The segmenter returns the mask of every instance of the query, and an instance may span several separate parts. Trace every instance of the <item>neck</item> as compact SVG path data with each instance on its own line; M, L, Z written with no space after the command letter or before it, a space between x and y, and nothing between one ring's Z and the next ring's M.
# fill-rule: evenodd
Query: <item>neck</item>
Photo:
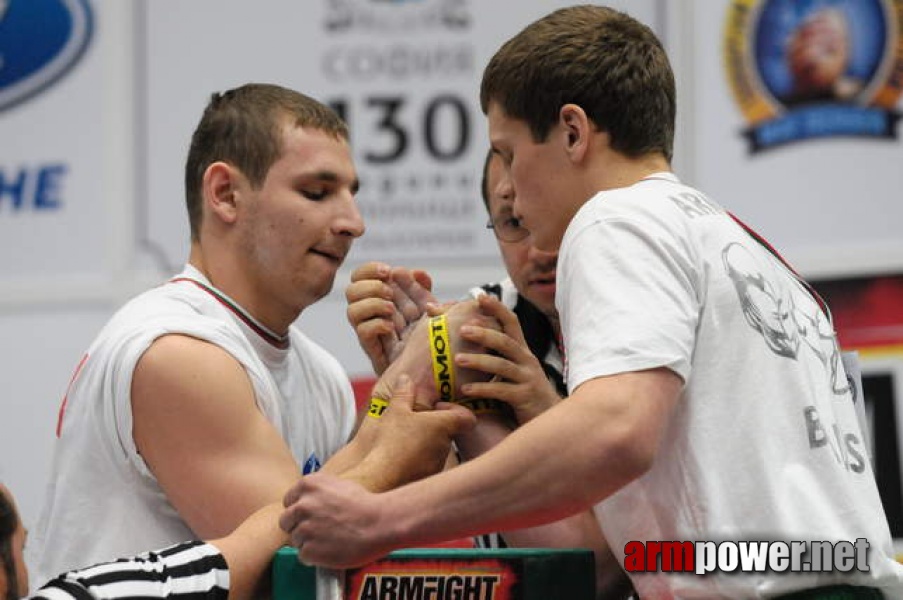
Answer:
M650 154L637 158L628 157L616 151L607 148L603 154L596 170L599 176L595 178L596 187L593 193L632 186L651 174L662 172L671 172L671 168L669 163L661 153Z
M205 252L200 242L193 241L188 263L202 273L212 286L227 296L267 329L279 336L286 335L289 327L301 313L289 314L289 311L282 311L255 292L256 287L243 276L244 270L238 265L230 263L232 254L225 251ZM212 255L224 258L216 260L208 259Z

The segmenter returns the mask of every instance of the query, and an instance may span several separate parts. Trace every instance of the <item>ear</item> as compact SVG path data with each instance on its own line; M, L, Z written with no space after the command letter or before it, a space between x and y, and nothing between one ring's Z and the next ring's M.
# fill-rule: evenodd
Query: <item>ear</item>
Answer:
M588 151L593 131L592 125L584 110L577 104L566 104L560 109L559 122L562 127L565 136L566 150L572 161L578 162L582 161Z
M234 223L237 218L237 201L240 194L242 175L237 169L225 162L217 161L209 165L204 173L202 184L202 192L205 205L213 217L227 223Z

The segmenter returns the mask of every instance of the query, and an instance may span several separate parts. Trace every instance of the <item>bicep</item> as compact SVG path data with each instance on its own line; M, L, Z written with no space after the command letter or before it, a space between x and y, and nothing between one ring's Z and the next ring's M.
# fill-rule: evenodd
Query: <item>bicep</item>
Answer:
M265 504L279 500L299 476L298 467L280 434L267 420L256 405L254 391L247 373L235 358L215 345L186 336L170 335L158 339L139 360L134 373L131 389L134 440L142 458L181 517L200 538L219 537L231 531L247 516Z

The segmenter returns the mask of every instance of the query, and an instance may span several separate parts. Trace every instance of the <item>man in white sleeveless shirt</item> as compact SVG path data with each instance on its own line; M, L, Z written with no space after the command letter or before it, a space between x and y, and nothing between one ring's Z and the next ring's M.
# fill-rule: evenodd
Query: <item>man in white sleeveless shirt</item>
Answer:
M250 84L213 96L192 138L185 171L186 197L191 230L191 252L182 274L128 302L105 326L79 363L61 407L53 470L40 520L30 543L34 580L40 582L70 569L191 539L220 539L260 507L278 500L302 472L314 471L350 439L356 415L350 382L338 361L292 325L303 310L330 292L337 270L364 226L354 198L358 185L344 122L329 108L299 93L273 85Z

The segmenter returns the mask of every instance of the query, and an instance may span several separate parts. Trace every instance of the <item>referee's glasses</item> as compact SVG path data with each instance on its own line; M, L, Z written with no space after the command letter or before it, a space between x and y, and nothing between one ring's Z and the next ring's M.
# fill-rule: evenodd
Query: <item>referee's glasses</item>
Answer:
M489 229L492 229L497 239L504 242L514 243L519 242L525 239L529 236L529 232L526 228L522 226L521 221L515 217L510 213L504 213L495 217L491 217L485 226Z

